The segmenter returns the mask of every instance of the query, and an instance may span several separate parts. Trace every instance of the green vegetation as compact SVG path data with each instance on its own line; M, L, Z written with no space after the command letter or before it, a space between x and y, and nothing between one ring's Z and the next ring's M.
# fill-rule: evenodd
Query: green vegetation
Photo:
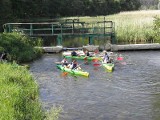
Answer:
M117 13L121 11L125 11L129 10L129 11L133 10L137 10L139 9L141 5L139 1L140 0L58 0L60 1L54 0L1 0L0 3L0 32L4 31L3 30L2 25L9 22L24 22L43 21L43 19L50 19L50 21L53 21L53 19L66 16L88 16L107 15Z
M117 43L121 44L126 43L146 43L159 42L156 40L155 42L155 33L154 24L155 16L160 16L160 14L158 10L145 10L143 11L138 11L124 12L120 12L122 13L107 16L90 17L78 17L81 20L79 21L92 22L103 21L105 17L106 20L110 20L114 22L115 22L115 28ZM66 17L70 19L77 18L77 17ZM157 28L158 30L158 25ZM65 17L64 19L66 19Z
M32 77L28 71L25 67L22 67L15 63L11 64L7 63L1 63L0 66L0 89L1 93L0 100L0 120L43 120L41 119L45 116L44 115L42 111L40 103L39 105L38 91L38 87L36 83L34 81Z
M4 33L5 34L0 34L0 52L7 52L8 62L0 62L0 90L1 94L0 99L0 120L50 120L54 120L58 119L58 115L61 110L61 108L53 108L48 112L44 112L40 103L39 98L38 86L31 75L28 70L28 66L27 65L23 66L18 65L17 63L21 63L25 62L30 61L41 56L43 52L41 48L35 48L35 46L41 46L41 42L43 42L39 39L35 40L32 40L26 36L23 35L19 33L12 33L8 34ZM15 62L11 63L13 62L11 61L17 61Z
M38 48L35 48L35 46L41 46L41 40L39 39L35 40L31 40L29 37L22 35L18 33L12 33L6 34L8 33L2 33L4 34L0 34L0 52L4 52L3 51L7 52L8 55L7 56L9 61L17 61L18 63L23 62L27 62L32 60L36 58L41 56L43 52L42 49Z
M160 29L159 31L160 25L160 17L156 16L154 22L154 33L155 37L154 35L155 41L160 43Z

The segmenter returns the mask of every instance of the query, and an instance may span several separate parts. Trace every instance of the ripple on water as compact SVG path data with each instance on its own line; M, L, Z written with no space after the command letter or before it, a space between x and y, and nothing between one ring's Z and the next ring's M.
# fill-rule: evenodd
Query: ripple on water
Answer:
M159 52L151 51L147 52L140 51L136 52L124 52L120 53L125 56L125 62L131 64L126 64L116 63L115 67L115 71L111 73L106 72L103 67L99 67L95 71L93 65L86 65L82 64L82 68L90 73L90 78L79 77L75 77L68 74L65 78L61 76L61 72L56 68L55 62L59 61L62 58L60 54L45 55L40 59L36 61L31 64L31 71L34 76L40 87L40 96L43 103L44 108L49 109L53 106L63 106L63 111L60 115L59 120L97 120L153 120L156 118L160 118L160 115L158 111L160 111L159 101L160 95L160 88L159 73L160 69L158 65L160 61L158 60ZM79 61L80 65L83 61ZM154 57L157 60L153 60Z

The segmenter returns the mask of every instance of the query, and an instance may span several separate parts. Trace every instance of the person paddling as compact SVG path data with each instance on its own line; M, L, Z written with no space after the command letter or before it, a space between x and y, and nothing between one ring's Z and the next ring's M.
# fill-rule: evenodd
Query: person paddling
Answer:
M109 61L109 57L107 53L107 51L105 51L105 53L103 57L103 63L108 63Z
M68 66L68 62L66 58L64 56L64 58L61 62L62 65L67 67Z
M78 55L74 49L71 53L71 56L78 56Z
M74 58L70 66L70 67L73 71L75 69L80 70L81 69L78 64L78 63Z
M89 57L90 55L89 51L87 49L85 52L85 55Z

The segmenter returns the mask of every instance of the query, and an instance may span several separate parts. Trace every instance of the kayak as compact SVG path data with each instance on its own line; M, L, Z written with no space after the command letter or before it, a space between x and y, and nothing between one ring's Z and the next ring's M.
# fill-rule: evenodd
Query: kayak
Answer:
M89 73L81 70L79 70L67 68L59 64L57 64L57 68L65 72L66 72L70 73L74 75L78 75L82 76L89 77Z
M66 56L65 57L65 58L69 58L83 60L91 60L89 61L94 60L96 59L97 60L102 60L102 58L101 57L97 57L93 56L94 57L90 56L74 56L68 55Z
M111 73L114 69L114 63L102 63L102 66L106 68L108 72L109 70Z

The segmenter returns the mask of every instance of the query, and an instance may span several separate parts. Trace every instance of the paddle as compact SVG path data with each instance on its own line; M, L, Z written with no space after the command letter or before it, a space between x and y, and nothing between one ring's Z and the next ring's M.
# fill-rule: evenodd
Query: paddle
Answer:
M102 65L99 63L94 63L93 66L98 67Z
M87 61L87 55L84 59L84 61Z
M55 64L63 64L60 62L55 62Z
M122 61L123 59L123 57L117 57L118 62L119 61Z
M96 59L93 59L92 62L98 62L100 60Z
M74 70L81 66L81 65L86 64L84 63L86 62L82 63L78 65L74 68L71 70Z
M68 74L68 72L65 72L65 71L61 73L62 78L63 77L66 77Z

